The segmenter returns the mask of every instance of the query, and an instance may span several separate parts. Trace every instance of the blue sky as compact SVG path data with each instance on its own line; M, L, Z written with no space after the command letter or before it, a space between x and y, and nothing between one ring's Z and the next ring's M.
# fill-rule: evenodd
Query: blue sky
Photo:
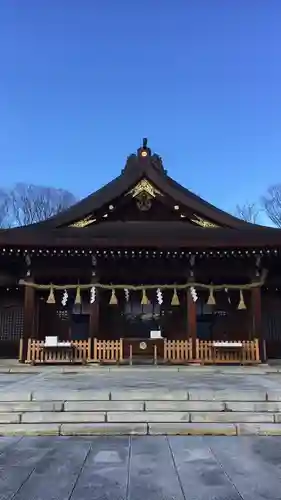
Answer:
M21 181L66 188L81 197L98 188L120 173L127 156L136 150L144 136L149 138L150 147L161 155L170 175L187 187L221 208L232 211L237 203L258 200L270 184L281 183L281 0L7 0L0 1L0 185L6 186Z

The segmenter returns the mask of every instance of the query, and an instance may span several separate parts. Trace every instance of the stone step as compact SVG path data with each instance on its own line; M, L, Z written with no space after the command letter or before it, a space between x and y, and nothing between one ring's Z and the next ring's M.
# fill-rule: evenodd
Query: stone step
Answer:
M0 435L119 435L142 434L201 435L245 435L249 434L268 435L281 435L281 391L264 392L260 391L209 391L197 389L183 390L162 390L136 389L104 391L87 390L77 391L43 391L23 392L11 391L0 394Z
M276 423L281 423L281 413L263 412L231 412L223 411L217 412L213 411L197 412L171 411L108 411L104 412L98 411L92 411L84 412L78 411L74 412L66 411L27 411L19 413L18 412L0 413L0 423L6 424L19 423L26 424L55 423L59 424L70 423L155 423L179 423L183 422L190 423Z
M214 402L243 402L247 403L252 402L281 402L281 390L265 391L254 391L250 390L246 391L213 390L193 389L173 390L128 388L128 389L119 390L115 389L110 391L106 390L61 390L47 391L43 390L25 391L24 389L20 391L12 390L0 392L0 404L7 402L23 402L37 401L37 403L51 401L62 402L60 401L95 402L99 401L134 402L187 402L213 401Z
M230 413L234 412L257 413L277 413L281 412L281 401L260 401L256 402L250 401L202 401L204 400L195 401L191 400L187 401L174 401L170 400L162 401L119 401L115 400L101 401L79 401L75 400L71 401L16 401L0 402L0 420L3 413L54 412L124 412L140 412L144 411L149 412L204 412L219 412Z
M189 423L185 422L171 423L105 423L91 423L72 423L68 424L44 423L22 423L0 424L0 436L22 436L26 435L35 436L53 435L72 436L107 435L107 436L120 435L215 435L226 436L249 435L256 435L281 436L281 424L265 423Z
M32 401L10 401L8 402L0 402L0 416L2 412L6 413L13 412L21 413L26 412L41 412L50 411L48 412L57 411L64 411L64 401L46 401L42 402Z

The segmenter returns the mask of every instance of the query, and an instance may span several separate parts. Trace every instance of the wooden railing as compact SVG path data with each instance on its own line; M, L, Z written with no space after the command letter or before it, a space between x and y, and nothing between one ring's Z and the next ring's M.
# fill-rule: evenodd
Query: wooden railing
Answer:
M95 338L93 341L93 356L91 361L95 362L108 363L114 363L123 361L123 343L122 339L118 340L99 340Z
M198 339L196 339L196 361L200 362L203 364L232 364L236 363L241 364L252 364L260 362L259 343L258 338L250 341L242 341L242 347L237 349L219 348L214 347L214 341L201 341Z
M187 363L198 362L202 364L254 364L260 362L259 343L258 339L242 342L242 347L235 349L216 348L213 341L202 341L196 338L194 346L194 356L193 353L193 343L191 339L183 340L170 340L164 339L164 352L163 361L167 363L182 364ZM26 363L65 363L69 362L80 363L84 363L89 361L101 363L115 363L124 361L123 348L123 340L107 340L91 339L72 342L71 359L67 350L61 349L44 349L44 341L40 341L35 339L28 339ZM23 362L23 342L21 339L19 358ZM157 365L157 350L154 354L154 361Z
M85 363L91 359L91 339L85 340L75 341L71 342L71 356L69 356L69 352L67 350L59 349L58 350L54 349L50 350L44 349L44 341L41 341L33 339L28 339L27 356L26 363L64 363L68 362L77 363Z
M192 361L192 339L186 340L166 340L165 338L164 345L164 362L168 362L178 364L190 362Z

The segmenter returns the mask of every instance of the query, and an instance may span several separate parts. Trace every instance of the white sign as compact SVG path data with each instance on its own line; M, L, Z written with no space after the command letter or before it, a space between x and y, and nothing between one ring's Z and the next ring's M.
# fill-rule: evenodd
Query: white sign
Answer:
M215 341L214 343L213 341L213 346L216 347L228 347L232 348L239 347L243 347L243 346L242 342L228 341Z
M53 347L57 346L58 342L58 337L56 336L46 336L45 339L45 343L43 344L47 347Z
M160 330L156 330L154 331L150 331L150 338L153 339L161 339L162 337L161 332Z

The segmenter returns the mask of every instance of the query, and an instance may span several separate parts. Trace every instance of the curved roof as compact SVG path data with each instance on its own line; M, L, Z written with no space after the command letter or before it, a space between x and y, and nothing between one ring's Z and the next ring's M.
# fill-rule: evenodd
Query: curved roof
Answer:
M129 156L125 167L122 171L120 175L101 188L80 201L65 211L45 221L32 225L33 229L42 228L57 228L63 226L68 226L76 220L82 219L101 208L102 206L110 204L111 201L121 196L134 186L142 179L146 179L162 192L170 196L174 201L183 207L200 214L201 217L211 221L216 225L234 228L239 228L252 226L252 224L241 220L217 208L193 193L168 176L163 167L161 158L157 154L152 154L149 148L146 146L138 149L137 153ZM257 228L262 226L255 225Z
M80 246L105 245L136 245L149 246L170 245L171 240L175 245L190 247L199 246L226 246L281 245L281 230L272 228L268 228L243 221L215 207L187 189L168 176L158 155L152 154L145 141L143 145L136 153L128 157L126 165L120 175L103 187L63 212L45 221L25 227L6 230L0 232L0 244L29 245L76 245ZM70 227L78 221L83 220L127 194L143 179L151 183L155 190L163 196L173 200L174 204L179 206L181 212L187 211L199 220L184 220L154 221L150 220L142 221L113 221L105 220L83 227ZM206 227L199 227L198 221L208 222Z

